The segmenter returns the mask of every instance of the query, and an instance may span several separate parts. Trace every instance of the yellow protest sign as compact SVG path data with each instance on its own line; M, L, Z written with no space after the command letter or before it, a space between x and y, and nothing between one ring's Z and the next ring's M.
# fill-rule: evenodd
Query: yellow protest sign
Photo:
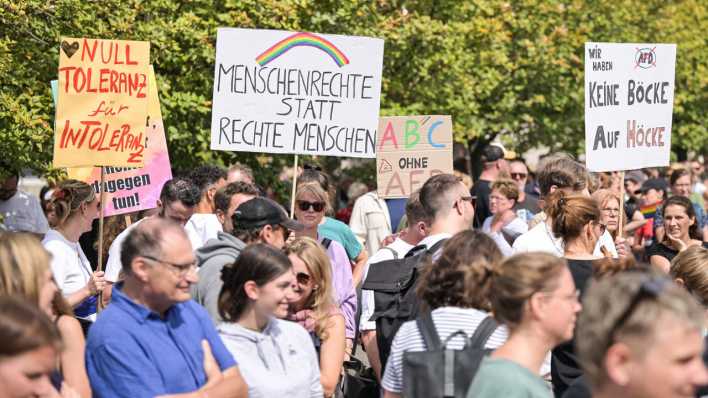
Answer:
M143 167L144 162L145 134L148 111L149 42L79 38L62 38L59 53L58 95L55 128L54 167L99 166Z

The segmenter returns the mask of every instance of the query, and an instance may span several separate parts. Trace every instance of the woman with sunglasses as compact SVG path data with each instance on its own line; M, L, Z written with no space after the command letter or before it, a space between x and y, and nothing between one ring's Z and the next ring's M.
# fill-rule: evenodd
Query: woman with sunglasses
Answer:
M525 397L532 398L550 398L553 394L539 373L548 351L560 343L569 340L573 335L576 316L581 308L573 279L564 260L548 253L523 253L506 259L494 269L491 284L491 305L495 317L510 329L509 339L489 357L483 359L475 378L467 394L468 398Z
M355 334L355 322L357 299L353 281L351 264L344 248L339 242L318 236L318 227L323 219L329 202L327 194L318 183L308 182L297 186L295 213L296 218L304 227L303 231L295 231L295 237L308 237L317 241L324 247L331 264L332 285L335 293L336 304L340 307L345 319L345 332L348 350L352 347Z
M281 319L286 318L293 293L294 276L291 262L283 252L270 246L260 243L247 246L241 253L234 264L224 267L221 276L224 283L218 299L218 310L224 322L217 327L226 347L239 362L239 369L248 387L248 396L252 398L280 397L297 398L323 397L317 355L309 335L299 324Z
M296 282L294 286L294 294L291 299L288 319L299 323L310 333L315 347L319 354L320 377L325 397L333 396L340 375L345 353L345 333L344 318L334 302L334 293L332 287L330 261L319 243L311 238L303 237L297 238L286 247L285 252L291 261L296 278Z
M485 219L482 226L482 231L488 234L495 242L504 256L507 257L513 253L512 245L516 238L522 234L528 232L528 225L525 220L520 219L514 210L515 204L519 197L519 189L517 185L513 180L507 179L498 179L491 184L491 192L489 198L489 206L492 215Z
M91 186L84 182L76 180L67 180L59 184L54 192L49 204L55 215L57 223L45 236L42 243L46 250L52 254L51 267L55 282L86 329L96 318L97 294L102 291L105 284L103 271L94 272L79 243L80 236L92 230L92 222L98 215L100 207L99 199Z
M552 228L557 238L562 238L564 245L564 255L574 282L581 296L584 292L597 266L604 258L593 255L597 242L606 230L606 225L602 221L601 212L596 201L589 197L582 195L566 195L558 190L549 199L547 211L553 222ZM551 366L552 380L556 396L560 397L567 388L581 373L573 348L573 340L557 346L553 351ZM610 261L611 254L603 249L606 260Z
M708 242L702 242L693 205L688 198L681 196L671 196L664 204L662 212L663 216L663 224L666 232L662 242L654 242L646 252L651 264L668 273L670 269L670 264L674 257L680 252L691 246L699 246L708 247Z
M14 296L39 307L53 322L57 327L65 347L59 354L57 367L51 377L56 389L60 389L63 381L83 398L91 398L91 390L85 367L85 341L80 323L74 318L71 309L59 292L53 279L50 267L50 255L33 235L18 233L0 233L0 295Z

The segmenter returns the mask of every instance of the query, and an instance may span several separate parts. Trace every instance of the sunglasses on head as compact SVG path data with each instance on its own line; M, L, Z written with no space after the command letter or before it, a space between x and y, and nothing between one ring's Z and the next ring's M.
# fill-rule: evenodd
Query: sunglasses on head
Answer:
M527 174L525 173L510 173L511 178L514 179L523 179L527 177Z
M311 279L311 276L307 274L300 272L299 271L296 275L296 279L299 284L304 285L308 285Z
M649 277L641 283L639 290L635 294L625 310L617 319L610 330L610 337L611 335L610 345L614 340L617 332L628 320L642 301L650 299L653 300L657 299L668 284L668 280L663 278L655 277Z
M324 202L317 202L301 201L297 201L298 208L302 211L306 211L311 208L316 212L321 212L324 210L325 204Z

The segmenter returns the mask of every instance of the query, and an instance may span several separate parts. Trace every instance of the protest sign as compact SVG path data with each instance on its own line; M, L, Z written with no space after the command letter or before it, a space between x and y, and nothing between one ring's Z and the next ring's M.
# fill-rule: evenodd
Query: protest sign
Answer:
M56 114L54 148L54 167L97 166L141 167L144 162L145 128L148 103L149 42L79 38L62 38L59 53L58 93Z
M212 112L211 149L268 153L304 154L359 157L374 157L376 129L378 123L383 53L383 40L374 38L281 31L222 28L217 31L216 57Z
M384 117L380 118L376 148L378 196L382 198L408 198L410 194L420 188L431 175L453 172L452 145L452 124L450 116L435 116L404 116Z
M589 43L585 43L585 139L587 168L592 171L612 171L636 169L647 167L668 166L670 156L676 44Z
M141 168L104 167L105 179L103 185L106 197L105 204L105 216L117 215L156 207L160 192L164 183L172 178L157 88L153 67L149 66L149 73L147 139L144 152L145 166ZM96 192L100 192L101 167L90 167L88 168L67 168L69 178L73 178L86 182L92 186Z

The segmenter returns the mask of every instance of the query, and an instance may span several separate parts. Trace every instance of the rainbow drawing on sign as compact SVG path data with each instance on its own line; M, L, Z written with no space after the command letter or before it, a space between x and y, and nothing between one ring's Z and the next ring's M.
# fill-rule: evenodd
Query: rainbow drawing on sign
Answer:
M256 62L262 66L266 65L290 50L299 46L307 46L314 47L323 51L329 55L334 61L340 67L349 63L349 59L339 49L326 39L311 33L300 32L302 33L296 33L280 41L256 57Z

